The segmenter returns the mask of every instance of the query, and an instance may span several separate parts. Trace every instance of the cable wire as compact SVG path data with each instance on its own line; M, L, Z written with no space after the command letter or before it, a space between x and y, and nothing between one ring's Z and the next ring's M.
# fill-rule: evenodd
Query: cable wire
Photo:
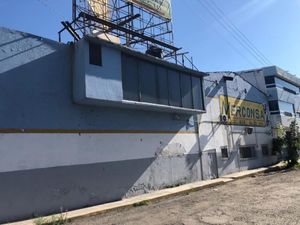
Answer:
M234 45L228 40L226 38L216 27L212 26L217 35L233 50L243 58L247 63L253 67L254 67L258 66L256 65L244 54ZM201 18L201 14L197 13L194 14L204 23L206 24L208 23L202 16ZM190 6L190 0L186 0L187 5ZM193 12L195 9L194 7L190 7L190 8Z
M214 0L209 0L211 1L206 1L206 2L214 7L219 13L223 18L224 21L227 21L227 23L238 36L243 40L244 40L247 45L248 46L265 62L272 65L273 63L259 50L239 28L233 23L220 7L216 4Z
M216 14L216 10L214 9L209 5L207 5L207 2L206 0L202 1L203 0L198 0L198 1L203 7L207 9L207 11L216 22L225 30L230 34L232 34L232 37L254 58L261 64L264 65L262 66L269 65L254 52L253 51L251 48L244 43L244 41L239 38L239 36L234 33L232 33L232 30L228 24L218 18L218 16L220 15ZM206 3L204 3L205 1Z

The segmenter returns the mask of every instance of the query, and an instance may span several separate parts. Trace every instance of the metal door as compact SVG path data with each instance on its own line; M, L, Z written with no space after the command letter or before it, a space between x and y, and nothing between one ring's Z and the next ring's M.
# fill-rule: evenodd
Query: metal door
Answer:
M203 154L203 163L204 179L214 179L218 178L218 171L217 156L215 148L214 150L204 151Z

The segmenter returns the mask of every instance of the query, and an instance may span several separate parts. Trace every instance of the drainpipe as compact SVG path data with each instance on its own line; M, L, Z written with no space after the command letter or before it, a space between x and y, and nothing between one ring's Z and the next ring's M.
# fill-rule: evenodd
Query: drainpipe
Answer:
M203 169L203 164L202 151L200 143L200 135L199 126L198 119L198 115L194 115L193 117L196 133L196 138L198 146L199 152L200 164L201 180L204 180Z
M223 76L224 86L223 91L224 89L225 105L225 112L228 118L228 121L230 118L230 110L228 94L227 83L227 81L233 81L234 79L234 77L230 76ZM239 170L240 172L240 155L238 150L234 144L234 139L232 131L232 126L230 125L228 125L228 128L230 128L230 132L227 134L230 135L231 133L232 145L232 150L234 150L234 147L237 152L237 158Z

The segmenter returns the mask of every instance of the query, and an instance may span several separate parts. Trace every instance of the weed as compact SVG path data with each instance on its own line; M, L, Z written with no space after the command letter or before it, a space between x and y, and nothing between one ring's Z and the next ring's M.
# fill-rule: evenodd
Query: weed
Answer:
M150 201L149 200L145 200L137 203L134 203L133 206L136 207L145 206L150 204Z
M46 217L40 217L36 219L35 219L34 223L36 224L34 225L63 225L67 224L68 220L67 218L67 214L66 213L62 213L56 216Z
M295 165L295 169L300 169L300 163L299 163Z

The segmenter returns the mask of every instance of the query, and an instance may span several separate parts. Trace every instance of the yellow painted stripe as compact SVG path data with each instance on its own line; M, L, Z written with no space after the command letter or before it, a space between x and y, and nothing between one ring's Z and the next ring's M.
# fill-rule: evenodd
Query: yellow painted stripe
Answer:
M19 134L23 133L32 134L195 134L195 131L166 131L146 130L84 130L54 129L30 129L12 128L2 129L4 128L0 129L0 133L5 134Z

